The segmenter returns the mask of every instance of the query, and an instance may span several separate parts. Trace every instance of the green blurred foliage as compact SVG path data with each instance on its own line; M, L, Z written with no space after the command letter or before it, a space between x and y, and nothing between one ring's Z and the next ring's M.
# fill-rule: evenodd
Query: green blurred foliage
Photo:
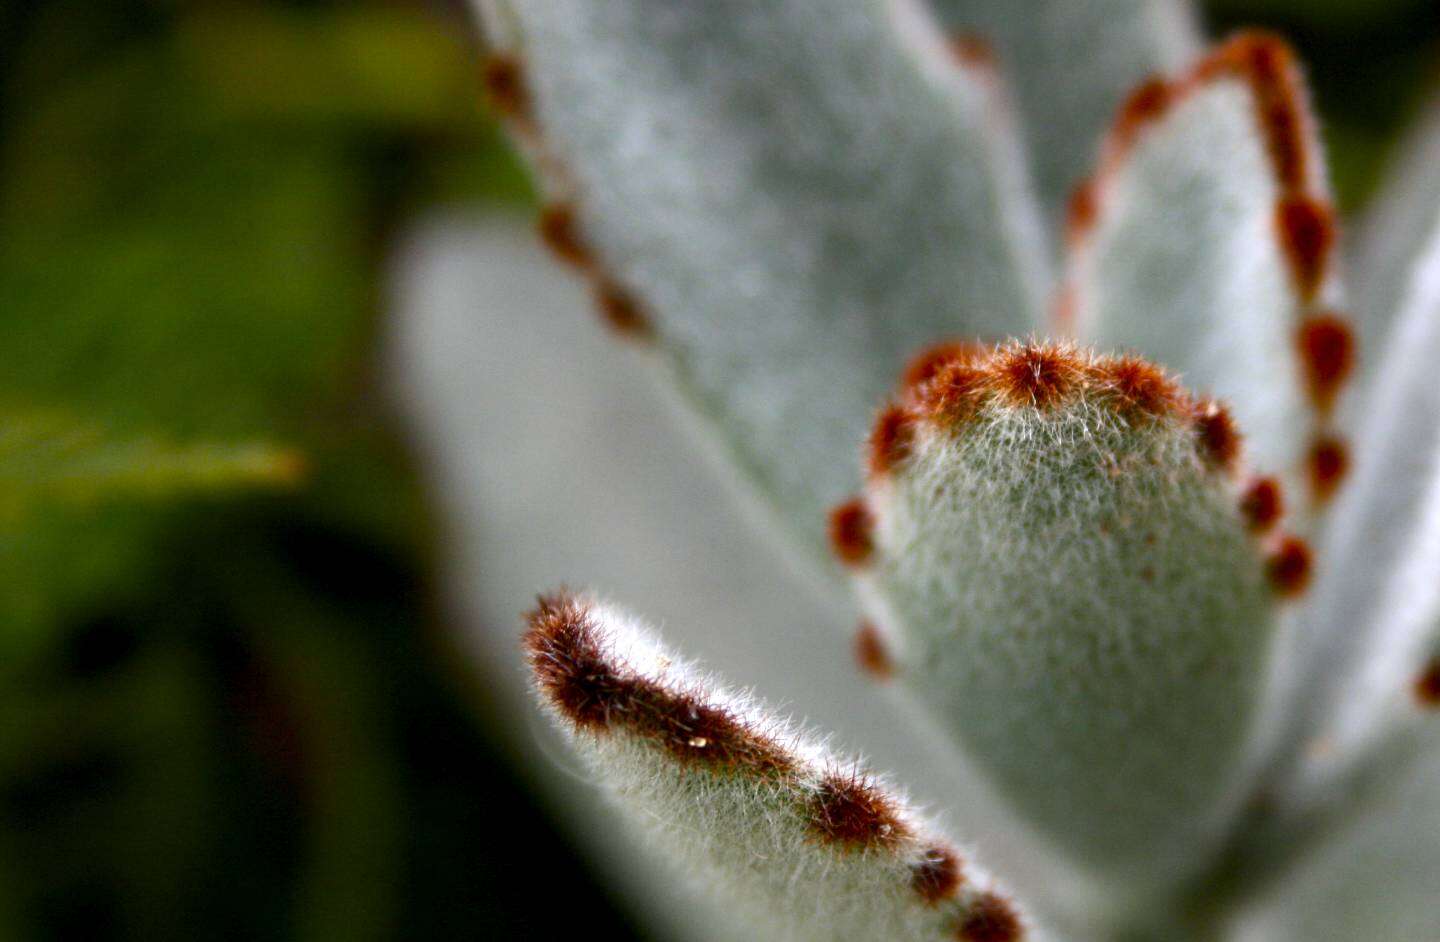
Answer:
M429 589L433 537L429 509L373 373L382 269L393 235L427 206L530 201L525 176L480 108L475 43L459 7L435 1L0 0L0 350L8 354L0 374L0 938L555 938L628 934L496 756L444 641ZM1214 0L1209 14L1218 29L1257 18L1292 35L1311 65L1343 196L1353 206L1369 191L1394 131L1417 102L1436 59L1432 0ZM565 887L566 907L536 897L536 888Z
M9 355L0 377L0 939L518 937L564 934L563 915L517 911L527 872L549 867L592 912L609 912L496 757L450 664L428 598L429 513L372 375L381 272L392 232L433 203L529 199L524 177L479 107L478 74L462 21L437 9L388 2L231 4L67 0L0 6L0 345ZM526 846L495 852L526 826Z

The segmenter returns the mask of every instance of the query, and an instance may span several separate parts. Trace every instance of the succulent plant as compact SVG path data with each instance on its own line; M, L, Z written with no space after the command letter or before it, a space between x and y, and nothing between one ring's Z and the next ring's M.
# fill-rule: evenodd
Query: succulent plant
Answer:
M1094 887L1085 906L1068 906L1002 871L989 878L885 779L669 653L636 617L588 592L552 592L530 614L523 642L541 704L653 844L767 939L1440 939L1440 732L1426 712L1440 704L1440 390L1440 137L1422 130L1354 253L1352 300L1343 295L1338 227L1300 63L1280 38L1246 31L1204 51L1181 0L935 0L928 9L907 0L483 0L489 96L530 158L547 201L539 223L543 242L588 281L605 321L659 365L773 530L807 562L822 593L853 591L863 615L853 644L862 667L915 708L917 736L979 773L1039 848ZM946 808L958 822L983 809Z

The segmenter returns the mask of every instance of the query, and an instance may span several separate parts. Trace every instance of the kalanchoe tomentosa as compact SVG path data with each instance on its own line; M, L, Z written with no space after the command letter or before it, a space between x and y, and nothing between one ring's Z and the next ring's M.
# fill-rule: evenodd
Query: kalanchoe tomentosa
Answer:
M850 572L863 613L855 647L863 665L931 716L939 750L955 747L1055 855L1102 887L1104 916L1074 912L990 880L879 778L667 655L629 615L586 594L550 594L531 613L524 643L542 703L657 844L746 916L757 938L967 940L1126 938L1440 939L1440 735L1426 714L1440 698L1440 337L1440 134L1422 134L1357 250L1352 301L1342 296L1339 232L1300 66L1279 38L1242 32L1205 51L1180 0L786 0L496 0L484 4L490 96L531 158L549 203L539 222L544 242L588 280L607 323L653 353L794 546L832 577Z

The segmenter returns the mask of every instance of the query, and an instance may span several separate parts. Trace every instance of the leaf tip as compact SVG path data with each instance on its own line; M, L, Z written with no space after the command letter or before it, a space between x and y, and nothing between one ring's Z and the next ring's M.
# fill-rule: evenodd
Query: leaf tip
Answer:
M1308 132L1309 117L1296 55L1287 42L1276 34L1261 30L1244 30L1229 38L1201 63L1197 77L1205 81L1227 74L1246 80L1255 99L1258 123L1262 131L1274 174L1283 189L1294 191L1305 188L1310 169Z
M602 627L603 617L592 603L567 591L539 597L537 607L527 614L527 629L522 640L538 690L563 718L579 730L595 733L619 730L659 746L684 765L740 770L753 775L777 775L792 772L795 760L780 745L734 709L707 699L699 688L669 686L663 679L639 673L614 654L611 638Z
M526 614L527 628L522 640L537 689L561 714L578 728L600 730L608 726L610 707L617 697L623 695L624 682L606 658L594 624L589 603L563 590L537 598L537 607Z
M1000 394L1014 405L1027 406L1044 409L1054 406L1069 394L1084 363L1076 354L1066 348L1028 343L1014 346L1002 351L992 370Z

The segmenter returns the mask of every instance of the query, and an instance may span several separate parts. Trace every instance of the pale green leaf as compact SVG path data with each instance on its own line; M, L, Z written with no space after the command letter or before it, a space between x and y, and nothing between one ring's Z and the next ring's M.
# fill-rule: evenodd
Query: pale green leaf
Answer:
M1333 237L1322 158L1310 124L1301 78L1288 50L1269 37L1242 35L1216 49L1189 72L1153 89L1146 107L1136 107L1115 127L1086 206L1073 219L1069 298L1077 335L1103 349L1133 349L1179 373L1186 387L1227 401L1245 435L1250 466L1263 473L1283 476L1292 508L1308 502L1304 462L1318 430L1297 340L1305 318L1322 316L1339 301L1328 239ZM1318 248L1297 225L1282 225L1282 203L1320 223Z
M605 278L637 299L667 368L749 479L812 550L821 546L825 509L857 486L853 455L872 411L904 360L927 343L952 335L1001 339L1036 327L1046 286L1038 222L992 74L955 61L918 11L872 0L676 4L665 0L520 0L491 11L493 37L521 63L553 195L576 202L582 239L597 256Z
M944 27L958 35L978 37L992 46L1000 70L1016 99L1036 187L1049 224L1058 225L1066 199L1092 166L1103 135L1126 92L1152 74L1173 72L1192 57L1200 46L1187 0L931 0Z

